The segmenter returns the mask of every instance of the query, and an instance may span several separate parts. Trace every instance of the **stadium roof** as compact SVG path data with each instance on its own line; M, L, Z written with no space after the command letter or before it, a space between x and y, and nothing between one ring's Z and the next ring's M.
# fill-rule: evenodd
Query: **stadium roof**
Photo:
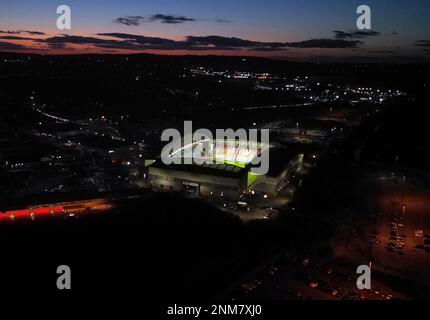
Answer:
M291 147L277 147L269 149L269 170L267 175L273 177L277 177L288 165L290 161L303 152L297 148Z
M209 175L214 176L219 176L229 178L239 178L248 172L249 168L243 168L230 164L225 163L219 164L215 163L211 164L205 164L201 165L197 164L174 164L166 165L161 161L157 161L150 166L151 167L172 170L189 172L199 174Z

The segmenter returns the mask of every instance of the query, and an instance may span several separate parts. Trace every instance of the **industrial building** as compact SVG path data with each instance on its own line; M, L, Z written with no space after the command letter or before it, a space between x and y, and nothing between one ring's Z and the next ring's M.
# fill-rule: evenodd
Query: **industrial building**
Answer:
M193 165L180 164L164 165L161 161L157 161L149 167L149 180L152 187L158 190L167 191L182 191L189 194L207 196L223 196L231 198L237 198L247 190L248 174L248 169L235 166L231 164L215 164Z

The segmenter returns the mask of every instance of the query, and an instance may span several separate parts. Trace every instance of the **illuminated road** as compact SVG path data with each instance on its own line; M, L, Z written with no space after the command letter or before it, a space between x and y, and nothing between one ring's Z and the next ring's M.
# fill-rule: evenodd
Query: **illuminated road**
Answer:
M0 212L0 223L4 223L16 221L27 221L46 218L75 216L92 213L107 212L111 210L114 206L108 199L102 198L100 199L95 199L83 201L64 202L60 203L41 205L29 207L23 209L6 211Z
M34 110L39 113L44 115L45 116L50 118L56 120L63 122L70 122L70 120L68 119L63 118L49 114L35 107L34 106Z
M265 106L261 106L247 107L241 109L243 110L247 110L266 109L274 109L283 108L302 107L307 107L315 105L315 103L307 102L308 103L291 104L275 105Z

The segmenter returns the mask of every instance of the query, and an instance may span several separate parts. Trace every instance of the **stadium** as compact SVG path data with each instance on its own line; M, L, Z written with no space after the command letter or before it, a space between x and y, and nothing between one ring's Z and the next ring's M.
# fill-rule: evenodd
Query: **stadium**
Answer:
M251 141L229 140L214 140L202 140L180 148L170 154L173 164L165 164L159 159L148 166L146 178L148 183L154 190L161 191L182 192L196 196L203 196L224 197L236 199L247 193L254 192L261 192L266 194L275 195L287 184L290 175L301 170L304 155L287 148ZM269 168L267 174L255 174L251 170L255 165L257 157L261 157L262 152L268 152Z

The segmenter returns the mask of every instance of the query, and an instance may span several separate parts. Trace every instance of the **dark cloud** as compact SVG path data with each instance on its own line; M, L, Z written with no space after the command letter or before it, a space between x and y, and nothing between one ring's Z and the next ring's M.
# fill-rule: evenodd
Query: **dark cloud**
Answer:
M130 26L137 26L141 24L141 23L158 22L169 24L176 24L196 21L196 19L188 17L183 16L171 15L159 14L155 14L147 17L141 16L132 16L120 17L114 20L114 22L125 25Z
M419 40L417 41L416 41L414 45L416 46L423 47L430 47L430 40Z
M178 43L178 41L173 40L165 38L155 37L150 37L139 35L130 34L124 33L100 33L96 35L103 36L105 36L128 40L132 41L138 44L153 45L174 45Z
M196 21L196 19L183 16L168 15L160 14L154 14L156 15L152 15L149 19L149 21L160 21L161 23L174 24L187 22L191 22Z
M355 40L331 39L314 39L298 42L265 42L248 40L234 37L210 36L189 36L180 41L164 38L122 33L100 33L93 37L66 35L61 35L50 37L43 39L33 39L15 36L3 36L10 40L31 40L35 43L42 43L46 45L51 49L61 49L66 48L68 44L78 44L94 46L100 48L112 50L116 49L139 50L184 50L197 51L220 50L275 51L282 51L291 48L357 48L361 41Z
M298 42L285 43L281 42L267 42L253 41L234 37L210 36L189 36L183 41L178 41L162 38L147 37L138 35L119 33L105 33L98 35L114 37L131 41L136 44L150 46L156 45L158 49L173 49L206 50L227 50L244 49L262 51L270 51L283 50L289 47L298 48L356 48L362 41L352 41L333 39L317 39Z
M144 20L144 17L142 16L128 16L126 17L121 17L114 20L114 22L121 24L123 24L129 26L137 26L141 23L140 22Z
M333 39L314 39L298 42L263 42L246 40L232 37L210 36L202 37L188 36L187 41L197 46L210 46L215 47L220 46L238 48L244 48L262 51L273 51L285 49L289 47L292 48L354 48L361 44L361 41L352 41Z
M44 39L38 39L34 40L34 41L46 43L53 43L57 44L64 43L85 44L92 44L103 43L108 41L100 38L90 37L79 36L67 35L63 35L61 36L57 36L51 37Z
M413 44L416 46L421 47L423 52L427 55L430 54L430 40L418 40Z
M99 36L111 37L116 38L122 40L107 40L99 46L105 47L126 49L137 50L152 49L163 50L176 50L185 49L194 50L193 45L185 41L177 41L165 38L155 37L150 37L139 35L130 34L122 33L100 33Z
M23 37L19 36L14 36L10 35L8 36L0 36L0 39L11 40L34 40L34 38Z
M65 35L52 37L45 39L38 39L33 41L44 43L53 48L63 48L68 44L75 44L92 45L100 48L111 49L143 50L150 49L168 50L183 49L192 49L189 44L168 39L153 37L148 37L137 35L118 33L103 33L97 35L104 36L113 37L118 39L108 39L92 37L74 36Z
M45 35L45 33L44 32L34 31L25 30L9 31L0 30L0 33L3 34L15 34L13 35L20 34L37 35Z
M246 40L238 38L233 37L211 36L189 36L185 39L190 43L196 46L210 46L219 47L217 46L240 48L253 48L263 47L278 48L285 47L285 43L275 42L263 42Z
M362 41L354 40L350 41L341 39L312 39L306 41L287 43L286 45L287 47L300 48L327 48L331 49L338 48L342 49L351 48L357 48L359 44L362 44Z
M45 35L45 34L44 32L34 31L24 31L24 33L26 33L30 35Z
M344 39L348 38L355 39L359 39L374 36L378 36L382 34L378 32L370 30L371 31L362 30L349 32L339 31L337 30L332 32L334 33L336 39Z
M147 49L176 50L180 49L189 50L233 50L244 49L260 51L269 51L284 50L289 47L296 48L356 48L362 41L351 41L336 39L317 39L298 42L285 43L279 42L267 42L253 41L234 37L210 36L188 36L184 41L177 41L169 39L156 37L148 37L140 35L121 33L100 33L99 36L107 36L123 40L121 41L82 37L72 40L79 41L85 41L85 43L92 43L105 47L105 46L133 49ZM60 39L67 42L70 37Z
M19 50L26 49L26 47L22 45L13 43L0 41L0 50Z
M234 38L220 37L216 36L200 37L188 36L184 41L177 41L169 39L156 37L148 37L139 35L120 33L100 33L99 36L112 37L124 40L122 41L113 40L114 45L120 45L123 47L125 44L128 48L135 49L150 49L173 50L234 50L242 48L251 48L255 46L261 46L262 43ZM112 40L108 40L111 42L105 44L109 45L112 44Z
M34 39L35 42L43 43L47 44L50 48L55 49L59 49L64 48L68 44L86 44L99 46L106 45L116 45L119 41L112 40L108 40L92 37L75 36L69 35L63 35L61 36L57 36L51 37L44 39Z

